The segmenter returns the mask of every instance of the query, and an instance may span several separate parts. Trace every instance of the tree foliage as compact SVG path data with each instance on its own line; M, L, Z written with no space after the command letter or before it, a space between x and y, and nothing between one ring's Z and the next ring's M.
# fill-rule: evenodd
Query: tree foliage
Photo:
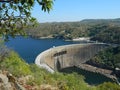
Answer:
M120 90L120 89L119 85L117 85L114 83L107 82L109 83L104 83L98 86L97 89L98 90Z
M101 64L103 68L104 64L106 68L107 67L114 69L112 70L115 70L115 68L120 68L120 46L116 47L110 47L100 52L95 56L91 59L91 62L95 63L93 64L98 64L100 66Z
M109 20L109 19L107 20L85 20L78 22L61 22L45 23L41 23L36 27L32 28L28 28L26 31L28 34L35 38L48 37L48 38L51 37L61 39L72 39L82 37L91 37L91 40L96 41L98 41L108 43L114 43L119 44L120 42L120 19L115 19Z
M113 43L120 44L120 27L118 26L107 26L106 28L102 28L100 32L94 35L96 36L92 37L92 40L97 40L101 42L109 43Z
M31 11L35 4L36 3L38 3L41 7L42 11L48 12L52 9L53 1L54 0L0 0L0 35L4 36L5 40L6 38L7 40L9 35L14 37L17 34L23 35L25 34L22 29L28 25L29 23L29 25L33 25L37 22L36 19L31 16Z

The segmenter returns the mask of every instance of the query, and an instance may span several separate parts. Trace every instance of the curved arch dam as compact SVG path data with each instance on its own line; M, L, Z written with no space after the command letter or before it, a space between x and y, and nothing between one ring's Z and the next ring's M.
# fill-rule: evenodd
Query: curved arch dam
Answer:
M57 71L57 70L69 67L75 66L79 66L79 65L84 63L88 61L89 60L94 56L100 51L109 46L107 44L99 43L95 44L97 43L92 44L94 43L91 44L77 44L65 45L51 48L39 54L35 60L35 64L37 64L37 65L46 69L51 72Z
M37 65L46 69L50 72L53 73L55 71L69 67L78 66L79 68L93 72L97 72L106 76L110 78L116 78L112 75L109 75L113 72L109 70L99 69L98 69L95 67L87 65L86 67L85 63L88 61L100 51L108 47L109 45L102 43L89 43L87 44L77 44L65 45L51 48L39 54L35 60L35 64L37 64Z

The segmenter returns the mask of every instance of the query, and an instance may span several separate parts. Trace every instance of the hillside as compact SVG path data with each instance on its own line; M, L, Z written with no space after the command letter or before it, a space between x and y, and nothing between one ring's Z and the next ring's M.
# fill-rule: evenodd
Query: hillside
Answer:
M102 51L101 51L91 59L88 63L92 64L93 65L105 68L112 69L113 69L115 72L116 68L120 68L120 46L116 47L110 47ZM119 76L120 78L120 75Z
M26 29L25 31L26 31L28 35L30 35L35 38L54 38L61 39L70 40L81 37L91 37L91 40L103 42L110 43L115 43L119 44L120 42L120 19L87 19L83 20L79 22L61 22L45 23L40 23L37 27L31 28ZM108 38L109 37L111 38Z
M120 90L119 84L118 86L117 84L110 82L106 82L96 86L91 86L87 84L84 80L84 77L82 75L75 73L68 74L62 73L57 72L53 74L50 73L45 70L38 67L34 64L28 65L24 60L19 57L19 55L12 51L6 50L5 48L7 47L4 47L4 49L6 53L2 54L2 56L4 57L0 58L0 90L19 90L17 89L24 90L109 90L107 89L116 90ZM1 48L3 46L1 45L0 45ZM1 56L1 52L0 55Z

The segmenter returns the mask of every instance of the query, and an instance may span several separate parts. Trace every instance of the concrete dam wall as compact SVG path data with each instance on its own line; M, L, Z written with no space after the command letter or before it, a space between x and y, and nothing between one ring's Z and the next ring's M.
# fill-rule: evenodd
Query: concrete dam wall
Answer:
M89 60L100 51L108 46L108 45L100 43L97 44L97 43L92 44L94 43L90 44L77 44L67 45L55 47L49 49L39 54L36 59L35 62L38 66L45 68L49 71L52 72L57 71L57 70L69 67L81 65L79 64L84 63Z

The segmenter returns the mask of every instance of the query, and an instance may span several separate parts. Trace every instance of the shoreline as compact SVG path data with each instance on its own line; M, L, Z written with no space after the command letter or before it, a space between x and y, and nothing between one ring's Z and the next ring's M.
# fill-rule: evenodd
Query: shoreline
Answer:
M90 41L90 37L78 37L80 38L75 38L71 40L73 41Z
M81 63L83 64L79 64L78 66L75 66L83 70L84 70L95 73L98 73L108 78L109 78L115 82L119 85L120 85L120 80L119 82L120 78L118 78L115 74L114 72L113 74L113 70L105 69L93 66L94 65L88 65L90 64Z
M67 41L80 42L93 43L99 43L95 41L91 41L90 38L91 37L79 37L81 38L68 39L59 39L62 40ZM51 36L44 37L42 36L43 37L37 36L27 35L23 36L25 35L16 35L16 36L29 37L33 38L34 39L58 39Z
M111 73L113 73L113 70L105 69L93 66L94 65L84 64L80 64L76 67L79 67L81 69L95 73L98 73L112 79L117 79L115 75Z
M79 38L69 39L63 39L61 40L68 41L75 41L88 42L97 42L95 41L91 41L90 38L91 37L83 37ZM32 37L30 38L39 39L57 39L51 36L44 37L40 37L29 35L28 36Z

